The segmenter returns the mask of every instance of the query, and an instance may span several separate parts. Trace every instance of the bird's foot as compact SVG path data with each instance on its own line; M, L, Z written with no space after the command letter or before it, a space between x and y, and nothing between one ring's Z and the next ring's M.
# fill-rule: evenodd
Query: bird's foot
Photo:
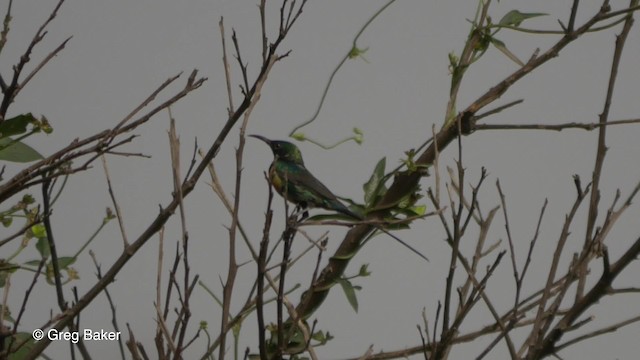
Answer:
M310 216L307 209L298 205L294 210L291 217L297 219L297 222L301 222Z

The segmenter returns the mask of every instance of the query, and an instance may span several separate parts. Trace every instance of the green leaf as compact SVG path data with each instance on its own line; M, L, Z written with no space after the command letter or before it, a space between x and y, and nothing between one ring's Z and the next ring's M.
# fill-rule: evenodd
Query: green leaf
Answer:
M38 266L40 264L41 260L30 260L32 261L28 261L24 263L25 265L34 266Z
M366 210L363 204L359 204L353 201L352 199L344 197L338 196L338 199L347 203L347 207L354 213L362 215L366 213ZM349 217L346 218L354 220L353 219Z
M500 51L504 54L510 59L520 66L524 66L525 64L510 51L503 42L493 37L491 37L491 43Z
M30 205L35 203L35 200L31 194L25 194L20 202L26 205Z
M512 10L503 16L503 18L499 21L499 25L508 26L513 26L517 27L525 20L532 18L549 15L545 13L523 13L517 10Z
M13 221L13 218L9 216L0 216L0 221L4 227L8 228L9 227L10 227Z
M386 166L386 157L383 157L377 164L368 182L363 185L364 193L365 207L369 208L373 206L378 195L379 195L381 183L383 186L385 168Z
M75 257L70 257L66 256L68 257L59 257L58 260L58 265L60 269L66 269L71 265L75 263L76 259Z
M47 238L45 237L41 237L43 238L38 238L38 240L36 244L36 248L43 258L48 258L50 254L50 249Z
M299 133L294 133L291 137L299 141L305 141L306 139L306 137L304 133L301 133L297 132Z
M8 119L0 123L0 138L5 138L14 135L24 134L27 130L27 125L31 123L37 122L37 119L30 113L26 114L22 114L10 119Z
M368 264L364 264L362 265L361 266L358 275L359 276L366 277L371 275L371 273L368 269Z
M348 59L352 59L360 57L366 62L369 62L364 58L363 54L367 52L369 48L368 47L363 49L361 49L355 46L353 46L348 55Z
M401 215L399 214L406 216L407 218L412 217L421 216L425 214L418 212L422 210L418 209L414 209L417 207L411 206L413 207L400 208L396 208L393 210L396 210L396 215ZM401 219L396 217L390 220L394 221L401 220ZM418 208L423 207L427 208L425 206L417 206ZM410 223L404 223L407 225Z
M46 229L44 225L42 224L36 224L31 227L31 231L34 237L38 238L38 239L47 237L46 236Z
M20 267L12 263L8 262L4 259L0 258L0 270L6 271L4 270L10 269L14 267Z
M12 353L10 348L9 351L10 354L9 359L13 360L18 359L24 359L29 352L35 347L36 343L31 333L21 332L15 334L15 340L12 341L12 337L8 336L4 338L5 344L4 349L7 349L10 343L12 342L12 347L16 347L21 344L20 348L16 349L18 350Z
M3 261L5 260L0 260L0 288L4 287L6 282L7 277L11 274L16 272L20 267L19 265L7 262ZM0 311L2 311L1 305L0 307Z
M319 331L316 332L311 335L312 339L318 342L315 346L325 345L326 343L334 338L329 332Z
M2 307L0 307L0 311L3 311L4 313L4 320L12 324L15 324L15 320L11 315L11 311L9 307L7 305L6 309Z
M0 260L0 288L3 288L5 286L7 278L11 275L9 274L15 273L20 267L19 265L7 262L1 259ZM0 311L2 311L2 307L0 305Z
M351 283L351 282L345 279L339 279L338 282L341 286L346 296L349 303L356 313L358 312L358 303L355 291L359 287L354 287Z
M305 340L304 335L301 331L296 328L293 333L288 339L286 346L285 352L290 354L299 353L303 351L306 347L307 343ZM273 337L277 339L277 335Z
M35 150L29 146L19 141L14 141L13 139L6 137L8 138L0 138L0 160L4 160L12 162L24 163L33 161L43 159L43 156Z
M418 216L422 216L426 214L427 205L419 205L418 206L414 206L409 210L411 210Z
M355 142L359 145L363 145L362 144L364 140L363 138L363 134L362 130L356 127L354 127L353 130L354 136L353 138Z

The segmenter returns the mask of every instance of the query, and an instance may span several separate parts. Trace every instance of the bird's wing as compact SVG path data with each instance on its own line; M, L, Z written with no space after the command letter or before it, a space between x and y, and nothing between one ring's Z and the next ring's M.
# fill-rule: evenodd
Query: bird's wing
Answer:
M316 178L303 166L298 166L295 171L289 171L278 174L287 182L288 186L293 186L297 192L304 192L308 191L312 193L311 196L318 197L328 200L337 200L337 197L323 184ZM321 204L313 204L317 206Z
M361 215L355 213L342 204L330 190L316 178L303 166L298 166L290 171L285 171L292 168L280 168L278 175L283 181L283 185L289 187L285 190L280 190L286 194L286 198L295 203L303 203L308 206L313 207L318 207L339 212L357 219L363 219Z

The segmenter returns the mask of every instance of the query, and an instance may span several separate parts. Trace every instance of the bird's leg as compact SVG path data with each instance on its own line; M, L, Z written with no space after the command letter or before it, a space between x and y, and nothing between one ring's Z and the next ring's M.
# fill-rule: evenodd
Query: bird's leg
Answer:
M299 217L298 222L300 222L304 220L309 217L309 214L307 209L306 206L299 204L295 207L293 214L296 216L300 216L300 219Z
M303 209L299 204L297 205L296 205L292 213L293 218L294 217L297 217L302 213Z

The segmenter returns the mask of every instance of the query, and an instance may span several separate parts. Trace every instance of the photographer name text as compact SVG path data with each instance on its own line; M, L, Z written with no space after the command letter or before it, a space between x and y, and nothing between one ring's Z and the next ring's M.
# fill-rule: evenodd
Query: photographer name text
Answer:
M36 329L32 333L34 340L38 341L46 338L51 341L70 341L75 344L79 342L81 338L84 341L109 341L120 340L121 331L106 331L102 329L98 330L89 329L85 329L81 331L59 331L56 329L51 329L44 331L40 329Z

